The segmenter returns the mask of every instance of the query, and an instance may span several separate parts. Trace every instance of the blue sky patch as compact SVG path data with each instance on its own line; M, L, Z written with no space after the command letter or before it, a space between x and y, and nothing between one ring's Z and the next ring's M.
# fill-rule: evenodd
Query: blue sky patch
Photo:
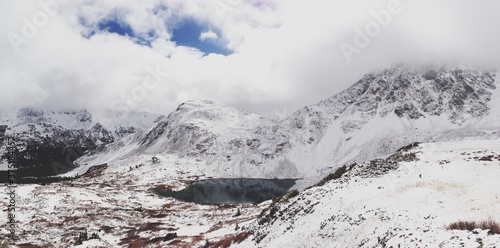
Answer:
M106 19L98 23L97 27L99 30L106 31L110 33L115 33L124 36L134 37L134 35L133 31L129 25L125 23L119 21L113 18L114 19Z
M143 45L151 47L151 41L155 39L156 35L154 31L151 31L146 34L142 35L136 35L133 31L130 25L124 22L119 20L119 18L115 17L109 17L102 20L92 29L86 34L81 34L87 39L100 32L105 32L119 34L117 35L128 37L132 40L137 44ZM84 26L89 26L84 18L80 18L80 24Z
M230 50L226 48L220 37L216 39L211 39L199 40L200 34L206 32L210 30L208 26L199 24L199 23L192 19L184 19L179 24L174 27L171 40L180 46L184 46L191 47L195 48L206 54L215 53L217 54L228 55L232 53Z
M220 36L217 30L212 29L207 25L201 24L193 19L191 18L186 18L177 23L172 29L171 41L175 42L177 46L184 46L198 49L200 51L206 55L212 53L224 55L232 54L232 51L226 48L226 43ZM107 32L116 34L130 38L133 41L137 44L143 45L151 47L151 42L158 38L154 30L151 31L146 34L135 34L131 26L124 21L116 14L107 17L95 25L93 29L86 34L82 34L85 38L89 38L100 32ZM200 39L200 35L209 31L213 33L204 37L206 39ZM82 17L79 22L84 26L89 26Z

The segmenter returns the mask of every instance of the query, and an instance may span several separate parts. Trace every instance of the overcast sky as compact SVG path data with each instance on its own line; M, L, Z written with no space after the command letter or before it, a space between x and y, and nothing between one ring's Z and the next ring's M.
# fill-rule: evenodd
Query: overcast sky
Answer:
M379 0L309 0L58 0L35 1L0 1L0 84L0 104L5 107L36 106L53 109L98 108L111 108L141 110L167 114L182 102L193 99L209 99L221 104L243 108L261 114L282 115L329 97L355 83L363 74L398 62L416 59L427 60L457 60L461 63L488 66L500 64L500 14L500 1L430 0Z

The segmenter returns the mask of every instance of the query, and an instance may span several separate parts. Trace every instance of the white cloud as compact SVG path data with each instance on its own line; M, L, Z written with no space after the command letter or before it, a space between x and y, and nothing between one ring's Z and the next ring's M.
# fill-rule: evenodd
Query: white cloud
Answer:
M218 38L218 36L215 32L211 31L209 31L201 33L199 37L200 41L210 40L214 40Z
M347 62L340 48L342 42L352 43L356 35L355 28L362 28L374 18L371 13L385 10L389 1L357 0L350 1L314 0L310 1L290 0L218 0L214 1L194 0L137 0L103 1L76 0L60 6L58 14L50 18L47 25L37 29L37 34L19 46L19 52L15 52L6 36L10 33L22 34L23 18L31 20L36 13L43 10L37 2L0 2L0 33L4 38L0 39L0 106L38 105L52 108L111 107L117 103L140 97L140 87L150 76L150 68L159 67L169 75L159 77L158 87L147 91L141 101L133 101L130 108L167 113L183 101L194 99L210 99L223 104L241 107L260 113L272 114L274 109L282 109L285 105L290 112L301 106L314 103L332 95L352 84L365 73L373 69L425 54L430 57L458 58L469 62L498 64L500 56L500 30L494 29L500 20L495 10L499 9L500 2L492 1L443 0L438 2L429 0L412 1L400 0L404 8L400 14L393 16L389 25L381 30L359 54L353 55L351 64ZM207 32L200 35L200 39L223 39L235 53L228 56L212 54L205 56L195 49L177 46L170 40L172 29L181 19L192 17L216 30L218 34ZM98 23L113 15L119 15L120 19L128 24L137 36L151 36L151 47L138 45L129 38L100 31L88 40L81 35L93 31Z

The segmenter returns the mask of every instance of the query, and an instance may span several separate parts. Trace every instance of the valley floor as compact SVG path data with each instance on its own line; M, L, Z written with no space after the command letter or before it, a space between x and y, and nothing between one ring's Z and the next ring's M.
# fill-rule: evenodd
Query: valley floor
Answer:
M328 181L324 185L310 188L294 197L274 205L270 201L257 205L200 205L159 197L147 192L148 188L162 186L166 188L179 189L185 187L190 181L198 179L205 163L162 156L159 163L152 163L149 157L139 156L94 168L93 172L76 180L45 185L18 185L16 192L16 220L18 224L16 247L66 247L77 240L79 232L86 230L89 236L94 232L101 238L85 241L81 247L202 247L208 243L210 247L226 247L230 244L237 247L500 247L500 235L489 234L487 230L464 231L446 229L449 224L459 221L494 221L500 224L500 140L467 140L458 142L426 143L399 154L414 155L392 167L379 162L367 162L354 166L339 178ZM7 211L1 211L0 217L3 221L7 219ZM2 210L7 208L6 200L2 200ZM259 217L262 210L269 207L266 213ZM239 207L241 215L235 216Z
M147 188L158 187L181 189L200 176L193 172L198 164L194 161L188 161L194 168L190 171L189 166L181 165L179 161L166 156L160 158L160 163L151 163L149 157L136 157L110 165L94 166L92 172L75 180L45 185L17 185L16 196L16 219L18 226L15 244L19 247L69 247L77 241L80 233L86 231L89 238L95 232L100 239L90 239L77 247L198 247L207 244L227 243L248 236L247 232L240 229L239 224L255 219L262 207L253 205L230 205L224 204L200 205L157 196L148 192ZM0 214L2 221L7 219L7 212L3 210ZM6 201L2 200L2 209L7 209ZM241 215L235 216L239 209Z

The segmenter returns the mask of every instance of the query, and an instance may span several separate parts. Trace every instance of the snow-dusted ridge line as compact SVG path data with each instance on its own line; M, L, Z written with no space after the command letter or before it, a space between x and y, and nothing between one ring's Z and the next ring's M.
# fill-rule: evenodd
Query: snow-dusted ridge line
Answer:
M449 68L435 67L424 69L416 69L398 65L379 72L367 74L350 88L316 104L302 108L283 120L258 115L239 109L218 105L210 101L190 101L180 105L177 109L153 127L108 147L102 151L82 158L78 163L90 165L116 161L140 154L156 155L165 154L175 154L180 157L191 157L203 162L207 165L201 173L221 177L272 177L291 178L303 177L310 180L302 186L312 183L342 164L363 161L391 154L399 148L413 142L429 140L439 136L443 140L476 136L478 132L486 139L500 124L500 93L496 72L462 67Z
M116 141L126 136L149 127L160 120L162 116L144 112L132 112L126 113L112 110L92 111L87 110L75 111L50 111L33 108L23 108L19 109L6 109L0 110L0 128L5 131L0 132L0 153L5 154L7 136L14 140L22 158L29 161L34 158L46 155L42 153L55 153L51 161L46 162L40 170L53 170L50 162L61 164L68 169L72 167L69 157L74 157L82 155L83 151ZM27 162L21 166L33 166L44 159L37 161ZM1 159L2 169L7 170L6 159ZM46 150L36 150L41 147Z
M75 136L82 136L79 142L89 135L95 144L117 143L91 153L81 159L77 164L88 166L115 161L140 154L156 155L163 154L175 154L181 157L188 156L207 163L203 172L214 176L237 177L298 177L311 178L310 183L342 164L362 161L390 154L400 147L415 141L424 141L447 136L450 132L459 139L467 136L471 133L483 133L485 138L500 125L500 92L495 72L462 67L415 69L400 65L374 73L367 74L350 88L316 104L301 109L282 120L256 115L241 109L221 106L209 101L190 101L182 104L167 117L160 118L156 115L141 113L122 114L112 111L92 112L88 111L66 112L43 111L27 108L15 112L3 111L2 116L11 116L9 125L28 138L32 124L41 136L53 133L76 132L73 130L86 130ZM49 123L49 131L40 123ZM135 132L131 137L123 137Z

